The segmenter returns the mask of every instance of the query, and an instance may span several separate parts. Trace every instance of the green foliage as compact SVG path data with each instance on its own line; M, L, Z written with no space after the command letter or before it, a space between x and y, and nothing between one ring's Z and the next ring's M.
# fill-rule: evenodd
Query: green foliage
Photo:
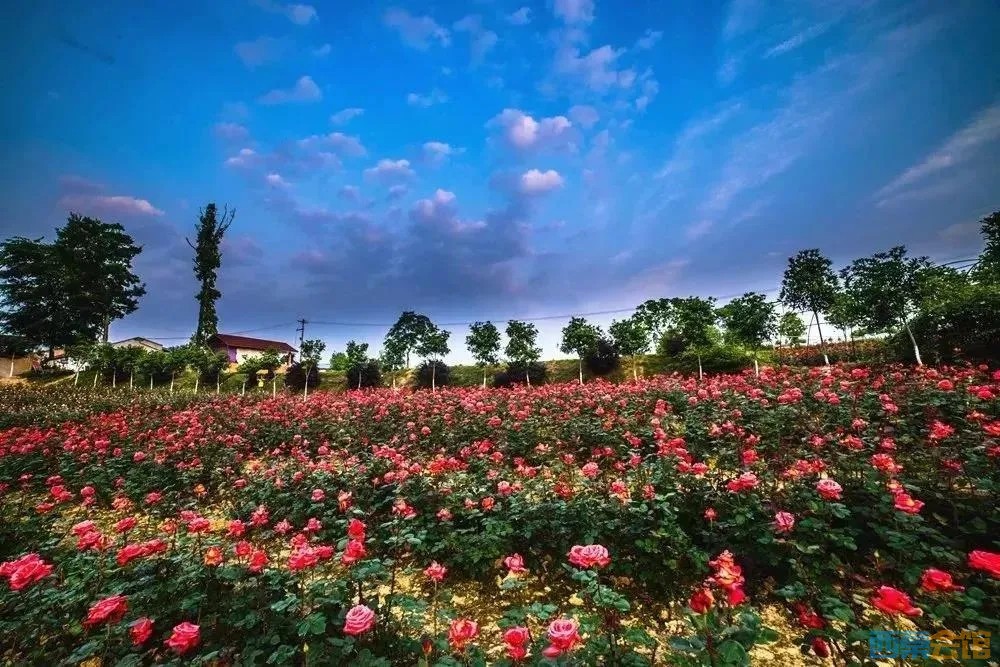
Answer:
M499 364L500 344L500 333L497 327L491 322L475 322L470 327L469 333L466 338L466 345L478 365L482 367Z
M717 311L726 331L727 337L737 344L756 350L762 347L777 331L777 316L775 305L767 300L764 294L749 292L742 296L734 299Z
M508 363L505 369L494 376L493 385L497 387L508 387L525 383L532 386L538 386L543 384L547 381L548 373L546 365L535 361L526 363L513 361Z
M534 324L515 320L509 320L506 330L508 340L505 350L505 354L512 364L517 364L523 367L538 361L541 355L541 349L536 345L538 331Z
M330 370L344 372L350 367L350 360L345 352L334 352L331 356L329 364Z
M808 249L799 252L788 260L788 266L784 274L779 299L789 308L799 311L810 311L814 313L825 313L834 303L839 285L837 277L832 268L832 262L820 253L819 249Z
M779 337L785 341L785 344L794 346L799 345L804 342L804 338L807 329L805 324L797 313L793 312L785 312L781 317L778 324L777 333Z
M1000 365L1000 290L992 285L970 285L951 294L949 298L940 302L918 314L910 323L914 335L934 363L952 363L963 361ZM904 332L900 332L895 338L896 347L905 358L911 359L912 345Z
M353 365L348 369L346 376L346 389L352 389L373 388L382 386L381 368L378 361L374 359L369 359L361 363Z
M210 203L199 212L199 220L196 226L196 241L193 245L190 240L186 240L188 244L195 252L193 263L194 275L201 287L196 297L199 304L198 322L192 341L195 345L204 345L209 338L218 333L218 319L215 303L222 295L217 288L217 272L221 265L221 246L222 238L234 219L235 209L231 211L226 206L219 217L215 203Z
M450 352L448 341L451 332L441 329L432 324L426 328L418 342L416 349L417 354L426 360L439 360Z
M308 379L308 386L310 390L320 388L321 379L318 367L315 363L307 364L299 362L290 365L284 375L284 383L286 387L297 391L301 391L306 387Z
M621 364L620 355L617 347L613 341L602 335L597 338L596 342L586 353L583 359L583 365L592 376L601 377L607 376L619 369Z
M265 371L264 378L269 379L273 378L276 370L282 365L282 360L277 351L270 347L261 354L246 358L238 367L238 372L244 374L249 378L256 378L261 371Z
M1000 285L1000 211L995 211L980 221L982 234L984 241L984 248L974 269L973 273L976 280L983 284Z
M435 388L439 386L447 386L451 384L451 368L443 362L437 359L430 359L420 364L416 369L414 380L415 386L422 388Z
M600 330L597 326L589 324L583 317L572 317L569 322L562 330L562 339L560 349L564 354L575 354L580 360L596 346L601 334Z
M391 344L394 349L402 351L405 361L405 367L409 369L411 352L415 351L420 342L428 331L432 329L434 325L428 317L411 311L404 311L386 335L385 344L387 350Z
M211 350L203 347L190 346L188 350L188 363L200 376L202 382L220 382L222 372L228 367L228 356L223 352Z
M300 363L304 366L310 368L318 368L319 363L326 345L322 340L316 339L307 339L302 342L300 351Z
M897 246L886 252L876 253L869 257L857 259L841 271L846 293L855 304L859 323L872 331L881 332L891 332L908 320L916 312L920 299L921 273L931 265L927 257L908 258L905 247Z

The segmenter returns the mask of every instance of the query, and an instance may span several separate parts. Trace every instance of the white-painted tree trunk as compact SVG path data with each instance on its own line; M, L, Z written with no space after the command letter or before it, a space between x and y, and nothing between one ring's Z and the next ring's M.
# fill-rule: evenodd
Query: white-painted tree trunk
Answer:
M150 377L150 390L152 391L154 387L154 379L152 375Z
M579 380L580 385L584 384L583 380L582 367L582 358L581 356L578 360Z
M432 393L436 391L436 363L432 362Z
M309 369L306 368L304 389L303 400L307 399L308 395L309 379Z
M904 325L912 344L914 350L916 362L918 366L922 366L923 364L919 348L916 340L909 325L908 321L904 320Z
M94 379L93 380L92 389L96 388L98 377L98 373L95 369Z
M760 374L759 364L758 360L755 355L754 360L755 374L758 378Z
M12 354L10 362L9 377L13 378L15 361L15 356L16 355Z
M527 387L531 388L530 377L530 369L526 369L526 381Z
M134 391L134 371L130 371L130 379L129 383L130 391Z
M272 398L276 398L276 375L272 380Z
M77 369L74 375L74 386L75 388L78 384L79 378L79 374L81 373Z
M487 383L487 373L484 367L483 375L482 388L486 389Z
M633 378L636 382L638 378L637 371L638 364L637 363L637 358L634 354L632 357L632 362Z
M194 389L194 393L197 394L199 389L200 379L200 374L196 376L196 381Z
M242 384L241 391L241 396L245 395L245 392L247 381L248 380L244 379Z
M813 313L817 328L818 335L820 340L820 345L822 353L824 358L824 362L826 366L830 365L829 359L826 350L825 343L822 332L820 321L818 316L818 312L814 310Z
M116 386L117 373L116 369L113 369L113 373L112 384L113 389L117 387Z
M219 377L217 375L217 390L216 392L218 396L221 392L221 381Z
M702 362L701 355L700 353L697 355L698 363L699 380L703 380L703 375Z
M174 391L175 374L173 371L171 374L171 379L170 386L169 390L171 396L172 395Z

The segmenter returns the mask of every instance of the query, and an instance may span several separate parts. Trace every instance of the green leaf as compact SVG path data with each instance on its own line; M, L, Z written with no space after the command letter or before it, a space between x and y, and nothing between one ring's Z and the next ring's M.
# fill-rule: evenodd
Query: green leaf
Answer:
M735 641L727 641L718 646L718 652L725 664L734 665L744 665L748 657L746 650L742 645Z
M317 635L323 634L326 629L326 616L320 612L314 612L301 621L298 626L298 632L299 636L305 636L310 634Z

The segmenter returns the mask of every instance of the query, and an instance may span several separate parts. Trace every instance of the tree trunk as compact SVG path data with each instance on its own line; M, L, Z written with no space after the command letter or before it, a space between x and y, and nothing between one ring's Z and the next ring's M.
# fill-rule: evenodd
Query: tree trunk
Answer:
M755 353L754 358L755 375L759 378L760 374L758 359Z
M103 325L102 338L102 342L106 344L109 342L109 335L110 319L105 319Z
M113 368L112 376L112 389L116 388L117 370L116 368Z
M153 390L154 386L154 378L152 374L150 376L150 390Z
M829 359L826 350L820 322L817 311L813 310L814 317L817 327L818 334L820 339L820 348L824 358L825 365L828 366L830 365Z
M10 364L9 377L13 377L14 372L15 358L15 354L12 353Z
M134 390L134 371L130 371L130 381L129 383L130 391Z
M246 387L247 381L248 380L244 379L242 384L241 391L241 396L244 396Z
M579 381L580 385L583 385L582 362L582 357L578 357L578 365Z
M79 369L77 369L74 376L74 386L75 388L78 384L79 378L79 373L80 375Z
M436 392L436 363L432 362L431 367L432 365L432 392Z
M219 376L217 376L217 394L218 396L221 392L221 380Z
M483 377L482 388L486 389L487 383L487 372L485 368L485 366L483 372Z
M530 377L530 368L526 366L526 381L527 387L531 388Z
M358 381L357 390L361 390L362 378L362 371L360 367L359 368L359 374Z
M391 372L392 382L392 389L395 391L397 388L397 380L395 372L393 372L392 374Z
M171 372L171 378L169 391L171 396L173 394L174 388L175 376L175 372Z
M200 372L196 377L196 381L194 389L194 393L197 394L198 392L200 381Z
M638 377L637 372L637 359L636 355L632 355L632 363L633 377L634 381L637 381Z
M272 380L272 398L276 398L276 374L275 376Z
M703 378L702 361L700 352L697 354L698 364L699 380L702 380Z
M308 396L309 371L307 368L305 375L305 379L304 390L303 400L305 400Z
M904 326L907 332L912 344L914 350L916 362L918 366L922 366L923 364L919 348L916 340L909 325L908 321L904 319Z
M95 369L94 374L95 372L92 387L92 389L96 388L99 373Z

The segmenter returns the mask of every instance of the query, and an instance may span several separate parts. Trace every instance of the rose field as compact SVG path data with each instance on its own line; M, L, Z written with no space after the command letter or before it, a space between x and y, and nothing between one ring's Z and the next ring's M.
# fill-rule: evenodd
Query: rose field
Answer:
M7 664L153 664L440 665L525 664L604 665L869 664L871 630L922 631L955 643L913 663L988 664L990 656L964 639L1000 631L1000 374L985 367L833 367L692 378L675 375L614 384L602 382L508 389L375 390L338 393L220 396L14 388L0 390L0 662Z

